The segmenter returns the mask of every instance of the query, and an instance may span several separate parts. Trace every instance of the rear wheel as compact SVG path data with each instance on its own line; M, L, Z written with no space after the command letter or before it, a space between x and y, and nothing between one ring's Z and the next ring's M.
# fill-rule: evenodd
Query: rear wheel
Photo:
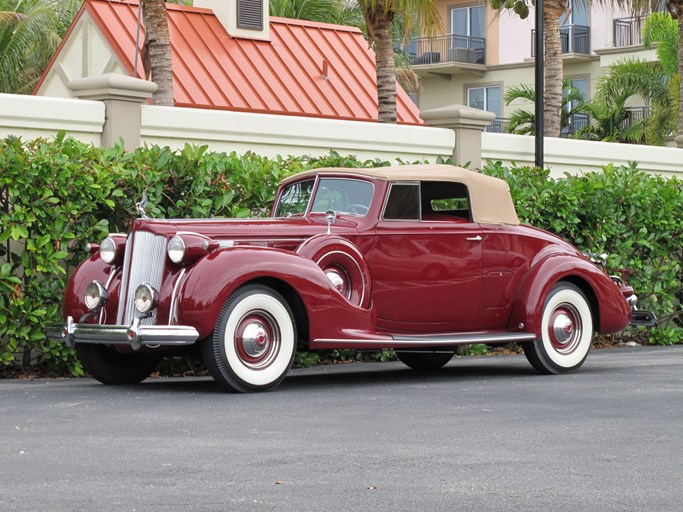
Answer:
M105 345L76 343L75 347L77 355L87 373L103 384L116 385L136 384L147 378L154 370L161 359L161 355L142 353L121 353Z
M454 354L452 351L440 352L405 352L397 351L396 354L399 360L411 368L417 371L424 372L434 371L441 368L450 361Z
M231 392L242 392L266 391L277 387L285 377L293 362L296 346L296 328L293 315L289 306L281 295L269 287L262 285L247 285L237 290L226 302L220 314L211 339L205 341L203 347L204 361L217 383Z
M593 320L590 306L583 292L573 284L562 282L553 287L546 300L543 311L541 326L541 338L533 342L523 344L524 353L529 361L536 370L544 374L557 374L569 372L578 369L584 362L590 349L594 332Z

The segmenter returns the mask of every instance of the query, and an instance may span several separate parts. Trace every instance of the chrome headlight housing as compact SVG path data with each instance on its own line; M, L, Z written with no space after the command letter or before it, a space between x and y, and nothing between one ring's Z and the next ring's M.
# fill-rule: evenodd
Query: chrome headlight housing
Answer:
M84 300L86 307L91 311L95 311L102 307L106 302L108 298L108 295L104 287L97 281L93 281L86 288Z
M176 235L171 238L168 243L167 248L167 253L170 260L174 263L178 264L182 262L185 255L186 247L185 243L180 236Z
M135 308L141 313L147 313L154 309L158 304L158 293L152 286L146 283L143 283L136 288L134 299Z
M115 242L112 237L107 237L101 242L99 249L100 256L103 261L108 264L111 264L115 261L117 253L117 246Z

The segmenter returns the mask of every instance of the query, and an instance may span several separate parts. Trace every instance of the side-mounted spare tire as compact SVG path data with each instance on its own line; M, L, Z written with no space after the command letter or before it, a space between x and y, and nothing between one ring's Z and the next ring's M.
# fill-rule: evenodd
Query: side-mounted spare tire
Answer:
M341 294L352 304L358 307L368 309L371 299L371 285L369 268L364 258L358 249L350 242L344 238L332 235L321 234L312 237L302 243L297 249L297 254L316 262Z

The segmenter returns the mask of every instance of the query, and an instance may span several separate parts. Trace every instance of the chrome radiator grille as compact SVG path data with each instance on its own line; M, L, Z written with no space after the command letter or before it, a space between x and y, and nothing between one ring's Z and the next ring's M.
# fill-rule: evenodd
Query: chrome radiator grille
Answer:
M129 325L137 314L134 304L134 296L136 288L143 283L147 283L156 289L160 290L166 253L166 237L157 235L144 231L138 231L130 235L127 241L124 259L120 297L117 319L119 325ZM142 321L141 325L152 325L156 323L156 309L151 317Z

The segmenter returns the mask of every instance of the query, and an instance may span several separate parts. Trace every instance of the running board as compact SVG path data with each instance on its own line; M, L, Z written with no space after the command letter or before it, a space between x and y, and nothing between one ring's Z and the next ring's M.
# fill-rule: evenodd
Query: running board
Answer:
M517 342L528 342L537 339L536 334L526 332L510 333L468 333L440 335L415 335L411 336L405 335L389 335L388 339L383 340L373 339L315 339L315 345L326 347L332 346L340 348L361 348L384 349L430 347L446 347L470 344L501 344Z

